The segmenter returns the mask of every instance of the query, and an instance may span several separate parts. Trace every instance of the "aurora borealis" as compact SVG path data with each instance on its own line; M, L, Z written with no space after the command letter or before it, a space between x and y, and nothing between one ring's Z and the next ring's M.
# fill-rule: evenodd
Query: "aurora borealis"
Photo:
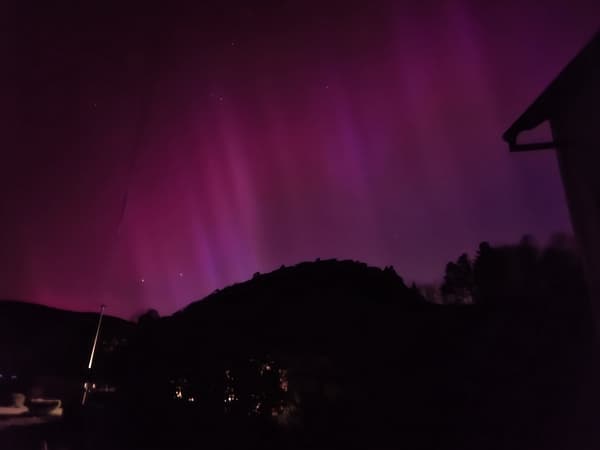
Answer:
M147 307L167 314L226 285L284 265L320 258L356 259L378 266L392 265L407 282L440 279L446 262L465 251L473 251L479 241L514 242L527 232L543 242L553 231L571 231L554 153L510 154L499 136L597 30L600 4L589 0L482 2L470 0L412 2L380 1L317 2L294 0L258 2L200 2L196 5L151 7L144 4L51 5L17 6L10 30L2 84L7 92L0 172L0 298L23 299L76 310L95 310L101 302L109 305L109 313L128 318Z

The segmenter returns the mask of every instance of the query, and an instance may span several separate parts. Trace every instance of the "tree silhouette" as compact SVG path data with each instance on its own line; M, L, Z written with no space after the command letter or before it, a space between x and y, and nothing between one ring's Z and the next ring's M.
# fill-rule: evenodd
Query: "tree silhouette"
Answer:
M517 245L492 246L487 242L481 242L470 273L468 257L464 254L454 263L448 263L442 291L447 299L460 298L461 288L471 285L474 303L502 308L511 307L539 311L550 308L563 309L569 304L567 309L585 307L587 294L583 271L576 247L566 235L559 234L552 237L548 246L540 250L531 236L524 236Z
M148 309L146 312L140 315L137 321L139 325L145 325L156 321L160 319L160 315L156 309Z
M500 258L496 250L492 248L488 242L481 242L479 247L473 267L474 287L474 292L475 302L482 304L487 304L494 303L499 296L499 287L501 283L498 282L501 270Z
M446 267L444 282L441 288L445 303L472 303L473 299L473 287L474 281L472 264L467 254L463 253L455 262L449 262Z

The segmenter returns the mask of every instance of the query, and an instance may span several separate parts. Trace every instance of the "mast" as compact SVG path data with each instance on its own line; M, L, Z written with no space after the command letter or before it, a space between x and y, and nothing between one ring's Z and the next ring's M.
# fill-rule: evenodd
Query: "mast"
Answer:
M94 339L90 357L88 368L90 370L92 369L93 359L94 357L100 330L103 316L106 305L101 305L101 309L97 326L96 333Z
M100 333L101 325L106 305L102 304L99 317L95 335L88 365L88 371L91 371L95 354L98 338ZM82 405L85 405L86 400L89 387L89 380L84 383L84 391L82 401Z

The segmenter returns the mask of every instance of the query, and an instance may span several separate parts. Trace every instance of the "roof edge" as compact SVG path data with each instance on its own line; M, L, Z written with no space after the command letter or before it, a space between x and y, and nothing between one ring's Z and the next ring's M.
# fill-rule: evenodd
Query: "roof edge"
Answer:
M558 103L566 98L568 92L574 83L576 83L579 76L588 64L592 63L596 59L600 59L600 30L597 30L593 35L590 41L577 54L558 75L550 84L503 134L502 137L511 147L516 146L516 141L518 136L522 131L531 130L550 118Z

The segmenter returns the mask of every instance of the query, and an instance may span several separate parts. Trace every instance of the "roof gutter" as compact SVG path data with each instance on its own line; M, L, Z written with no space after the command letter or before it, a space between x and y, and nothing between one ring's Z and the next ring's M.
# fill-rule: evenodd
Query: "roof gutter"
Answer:
M516 141L508 141L510 152L516 152L531 151L540 150L553 149L557 148L557 144L555 141L534 143L522 144L517 144Z

